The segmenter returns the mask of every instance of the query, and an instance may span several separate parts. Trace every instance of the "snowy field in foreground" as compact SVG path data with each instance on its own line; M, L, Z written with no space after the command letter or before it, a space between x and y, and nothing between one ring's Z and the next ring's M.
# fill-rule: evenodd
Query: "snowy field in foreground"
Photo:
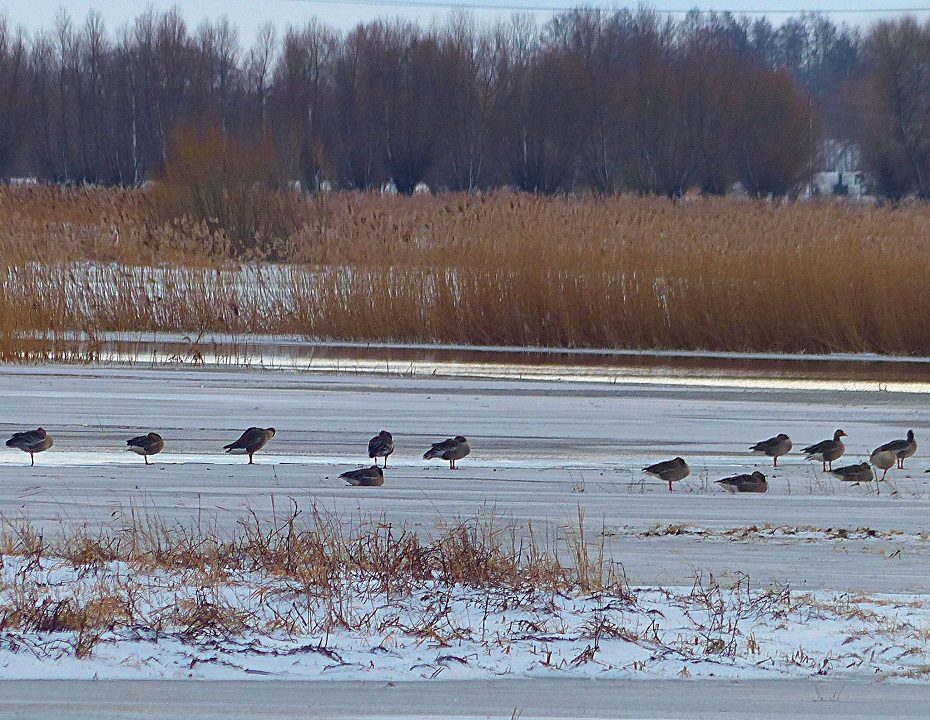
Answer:
M561 532L576 523L581 508L591 542L604 542L639 594L638 607L610 610L644 634L661 612L661 647L672 647L672 655L622 638L602 638L593 658L572 663L594 641L579 629L599 612L596 598L559 598L538 638L517 639L512 612L488 618L482 630L472 591L456 590L454 622L468 630L453 648L432 648L429 641L396 633L388 639L376 634L331 636L323 646L338 648L338 661L310 650L291 656L280 653L320 643L319 636L279 641L268 635L182 643L170 638L109 636L91 660L29 661L28 643L55 643L55 637L26 637L10 663L10 646L0 639L4 677L68 677L232 677L265 677L262 671L304 677L455 678L519 676L677 677L684 667L695 676L815 675L826 658L830 674L925 673L930 616L930 477L925 448L930 446L929 395L825 388L695 386L309 374L291 372L3 366L0 370L0 433L44 425L56 442L30 469L27 455L0 448L0 509L6 519L25 517L53 533L63 524L120 529L133 513L154 514L167 523L205 522L230 530L248 509L263 517L292 499L303 509L314 503L348 519L366 513L428 529L439 521L491 511L520 525ZM880 490L841 483L793 452L774 473L765 459L749 455L748 445L781 431L790 434L797 447L829 437L838 426L849 434L845 462L861 461L877 445L914 429L921 449ZM801 603L782 619L774 613L738 618L741 633L736 654L706 658L698 619L684 614L694 575L712 575L727 589L747 574L753 593L786 586ZM336 476L347 469L367 465L366 440L383 427L393 432L398 449L389 461L384 488L346 488ZM279 433L251 467L219 450L248 425L274 425ZM419 459L430 442L459 433L468 436L474 450L457 471ZM677 455L687 457L694 471L673 493L638 472L643 465ZM770 475L767 496L731 496L717 491L713 479L756 468ZM121 449L127 437L147 430L160 430L168 446L151 468ZM512 640L510 653L487 645L490 629ZM395 610L415 619L421 610L419 595ZM227 592L249 603L247 578ZM248 653L255 642L280 654ZM19 561L5 558L5 574ZM761 651L750 653L749 634Z
M0 608L12 606L23 593L36 605L55 607L62 601L112 606L114 618L129 612L132 621L121 620L119 629L81 632L20 631L14 627L0 633L0 677L8 679L240 679L247 678L369 680L587 677L622 678L690 677L745 678L830 676L836 678L926 679L930 669L930 595L842 595L828 592L794 593L784 587L754 588L748 583L725 589L706 579L692 587L636 588L619 595L478 589L424 582L408 593L388 595L364 576L347 582L344 597L319 597L296 582L252 573L233 573L219 585L193 572L143 574L118 563L76 568L63 561L7 557L0 573ZM342 629L330 627L334 612Z

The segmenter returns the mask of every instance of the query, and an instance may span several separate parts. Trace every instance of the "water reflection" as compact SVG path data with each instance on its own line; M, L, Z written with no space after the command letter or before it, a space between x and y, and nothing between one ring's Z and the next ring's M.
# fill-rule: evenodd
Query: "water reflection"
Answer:
M586 382L611 382L728 387L775 387L902 392L930 392L930 358L865 355L795 355L604 350L537 349L407 344L379 344L310 342L294 337L230 336L191 337L172 334L142 335L111 334L93 339L74 335L28 339L23 348L46 349L54 359L150 365L179 364L288 368L324 372L384 373L416 376L429 375Z

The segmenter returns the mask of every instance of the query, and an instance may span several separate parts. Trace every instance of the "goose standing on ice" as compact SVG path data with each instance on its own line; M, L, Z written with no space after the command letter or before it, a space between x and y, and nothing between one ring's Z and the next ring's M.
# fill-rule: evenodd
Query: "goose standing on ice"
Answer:
M880 451L885 451L889 450L895 452L897 468L904 469L904 460L909 457L913 456L916 452L917 446L913 430L909 430L905 439L892 440L876 449Z
M690 468L682 457L676 457L675 459L661 462L642 468L643 471L660 479L667 482L669 491L672 492L672 482L681 480L690 475Z
M777 461L779 456L786 455L792 448L792 443L788 435L781 433L776 436L757 443L749 448L756 454L764 454L774 459L774 467L777 467Z
M371 467L345 472L338 477L345 479L348 484L353 486L372 487L382 486L384 482L384 476L382 468L377 465L372 465Z
M374 459L377 466L377 457L384 457L384 466L386 469L387 460L388 456L393 453L394 449L393 439L391 433L385 430L381 430L378 434L369 441L368 448L369 458Z
M228 453L235 454L248 454L249 458L249 464L253 464L253 455L260 449L277 433L274 427L266 428L250 427L234 442L223 447Z
M433 444L431 447L423 456L425 460L439 458L449 461L450 465L450 469L456 469L455 462L467 456L470 452L470 446L467 440L464 436L458 436Z
M150 432L146 435L134 437L126 441L128 451L132 451L139 455L144 456L145 464L149 465L148 457L157 454L162 451L164 444L163 438L157 433Z
M845 446L840 438L848 435L842 430L838 428L835 432L832 440L825 440L807 447L802 450L807 455L806 459L811 460L821 460L824 472L828 471L828 464L831 471L832 469L832 461L836 460L845 453Z
M766 476L760 472L756 471L750 474L742 474L725 478L715 482L727 490L734 493L740 492L751 493L766 493L768 489L768 485Z
M870 461L873 466L884 471L879 481L884 481L888 471L897 464L898 460L896 451L892 449L884 449L884 445L874 449L870 456Z
M10 439L6 441L6 446L19 449L30 454L31 462L31 466L34 466L34 454L45 451L53 446L53 440L44 428L39 427L35 430L14 433Z

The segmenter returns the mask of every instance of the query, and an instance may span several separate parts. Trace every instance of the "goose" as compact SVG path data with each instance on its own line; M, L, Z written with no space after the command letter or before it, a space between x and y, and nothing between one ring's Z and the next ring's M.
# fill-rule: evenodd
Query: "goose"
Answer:
M157 454L162 451L164 444L163 438L157 433L150 432L145 435L134 437L126 441L127 450L143 456L145 464L149 464L148 457Z
M774 467L777 467L777 463L778 457L787 454L792 448L792 443L788 435L781 433L776 436L757 443L749 448L756 454L763 454L774 458Z
M721 479L715 482L729 491L734 493L738 492L755 493L766 493L768 489L768 483L765 475L757 471L750 474L742 474Z
M388 456L393 453L394 449L392 434L385 430L381 430L378 434L369 441L368 448L369 458L375 459L375 464L377 465L377 457L384 457L384 467L386 467Z
M806 459L811 460L820 460L823 465L823 471L827 472L828 468L832 470L832 461L836 460L844 454L845 450L845 446L840 438L848 435L842 430L838 428L835 432L832 440L825 440L807 447L802 450L807 455Z
M864 483L872 482L875 478L872 468L868 462L844 466L828 472L844 481L856 483L866 482Z
M448 460L450 464L450 469L457 469L455 465L456 461L465 457L470 453L470 446L466 438L462 436L458 436L433 444L431 447L423 456L424 459L429 459L440 458L444 460Z
M870 461L873 466L884 471L879 481L884 481L888 471L897 464L898 459L896 450L890 449L884 449L884 445L874 449L870 456Z
M34 454L45 451L53 446L53 440L44 428L39 427L35 430L14 433L10 439L6 441L6 446L19 449L30 454L31 462L31 466L34 466Z
M668 488L671 493L672 490L672 482L681 480L687 477L690 473L690 468L682 457L677 457L672 460L664 461L642 468L642 470L648 474L655 476L668 483Z
M368 468L364 468L343 473L339 477L345 479L348 484L353 486L374 487L382 486L384 482L384 476L382 468L376 464Z
M880 446L877 450L885 451L890 450L896 452L896 463L898 469L904 469L904 460L914 455L917 449L917 444L915 439L913 430L909 430L906 439L900 439L891 441Z
M253 464L253 454L263 447L276 433L275 428L271 427L263 429L258 427L250 427L244 431L238 439L229 445L225 445L223 449L232 454L249 454L249 464Z

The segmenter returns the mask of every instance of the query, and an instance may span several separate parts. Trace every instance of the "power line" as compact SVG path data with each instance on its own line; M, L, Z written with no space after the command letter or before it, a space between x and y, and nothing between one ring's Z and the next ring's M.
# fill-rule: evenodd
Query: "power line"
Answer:
M583 3L574 6L522 5L506 3L476 2L472 3L438 0L389 0L385 2L373 0L284 0L290 2L314 5L364 6L415 9L444 9L519 11L528 12L567 12L580 9L591 9L605 11L617 10L617 6L594 5ZM805 8L789 9L779 8L734 10L730 9L682 9L652 8L656 13L672 15L684 15L694 12L701 14L763 15L840 14L891 14L926 13L930 12L930 6L912 7L878 8L829 8L815 9Z

